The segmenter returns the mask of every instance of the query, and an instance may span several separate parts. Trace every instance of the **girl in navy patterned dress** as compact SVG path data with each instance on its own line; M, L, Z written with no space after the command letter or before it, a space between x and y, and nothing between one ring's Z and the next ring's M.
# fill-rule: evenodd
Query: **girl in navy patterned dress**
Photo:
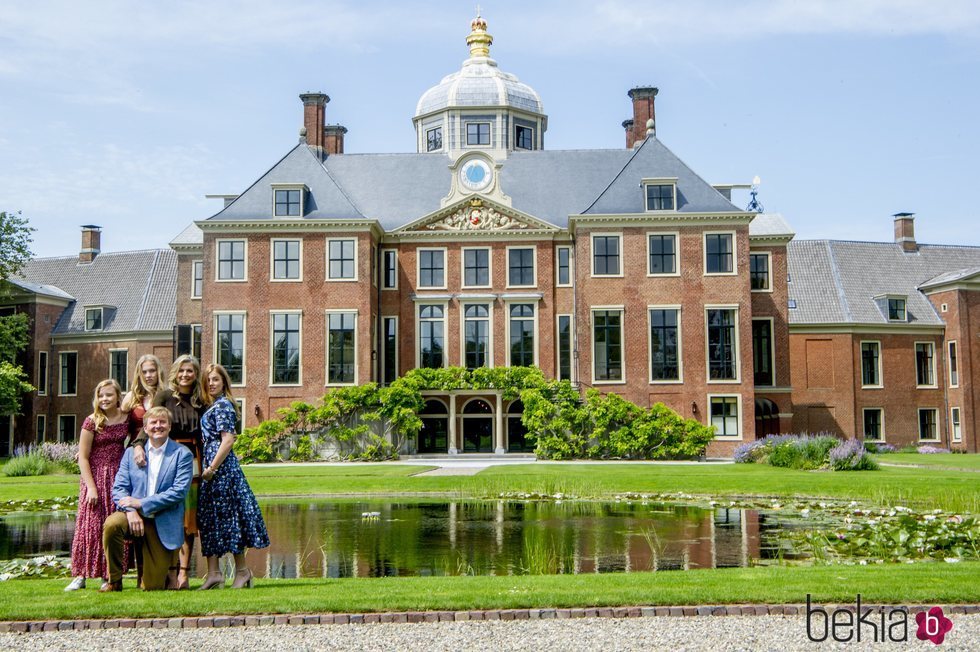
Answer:
M261 512L232 449L236 435L237 407L230 392L230 377L221 365L211 364L205 370L205 385L214 401L201 418L201 433L205 468L202 473L202 483L199 495L197 517L203 555L207 558L208 574L200 590L223 586L224 578L219 569L219 558L225 554L233 553L236 570L232 588L251 588L252 574L245 564L245 552L247 548L266 548L270 542Z

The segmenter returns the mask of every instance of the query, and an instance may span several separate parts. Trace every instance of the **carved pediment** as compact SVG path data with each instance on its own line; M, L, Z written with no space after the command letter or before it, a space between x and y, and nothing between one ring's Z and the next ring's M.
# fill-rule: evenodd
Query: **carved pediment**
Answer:
M401 232L425 233L430 232L500 232L505 231L554 230L554 226L540 221L515 211L477 197L473 197L406 226Z

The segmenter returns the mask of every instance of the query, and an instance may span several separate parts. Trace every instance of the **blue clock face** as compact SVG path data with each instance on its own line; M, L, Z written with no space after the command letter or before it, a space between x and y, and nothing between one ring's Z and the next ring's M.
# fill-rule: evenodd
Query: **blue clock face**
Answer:
M489 187L493 180L493 171L489 164L482 159L478 158L474 158L465 162L459 170L459 182L466 189L472 191L480 191Z
M474 185L478 185L483 181L486 176L486 171L480 165L473 165L466 168L466 176L468 181Z

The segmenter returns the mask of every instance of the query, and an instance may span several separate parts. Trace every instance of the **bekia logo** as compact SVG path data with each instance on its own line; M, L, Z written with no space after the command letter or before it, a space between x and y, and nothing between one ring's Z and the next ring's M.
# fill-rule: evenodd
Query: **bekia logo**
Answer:
M892 607L862 608L860 593L853 609L841 607L829 612L822 607L812 605L811 595L807 593L806 608L806 628L809 641L823 642L830 638L838 642L864 641L885 642L908 642L908 611L906 607ZM945 635L953 629L953 622L944 615L942 609L937 606L915 615L915 620L918 626L916 637L920 640L928 640L937 645L943 643Z

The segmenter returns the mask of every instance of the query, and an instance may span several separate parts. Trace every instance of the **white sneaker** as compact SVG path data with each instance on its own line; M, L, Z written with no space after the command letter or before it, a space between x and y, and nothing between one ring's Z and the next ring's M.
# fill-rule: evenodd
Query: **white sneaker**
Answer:
M74 578L69 585L65 587L64 591L74 591L84 589L86 583L84 577L79 576Z

